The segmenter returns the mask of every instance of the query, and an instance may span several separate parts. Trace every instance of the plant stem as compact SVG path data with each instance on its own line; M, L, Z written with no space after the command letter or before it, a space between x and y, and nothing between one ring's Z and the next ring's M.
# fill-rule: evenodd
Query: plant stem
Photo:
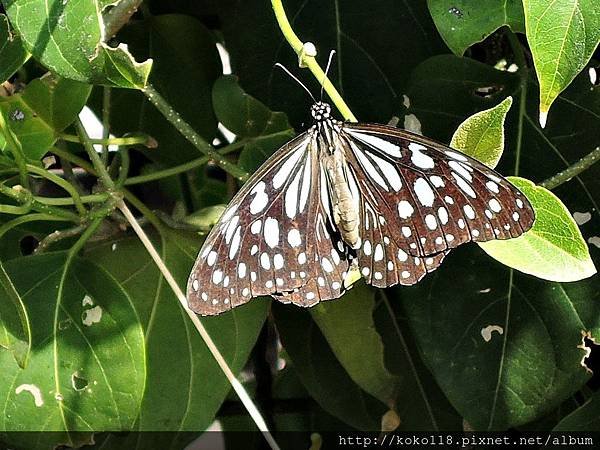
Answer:
M80 119L76 118L75 124L80 138L88 154L98 176L107 190L115 192L115 186L106 169L100 157L94 148Z
M129 171L130 161L129 154L129 150L126 148L119 149L119 153L121 161L119 172L116 184L119 188L123 186L127 178Z
M60 218L71 221L75 223L81 223L81 217L73 212L65 210L65 209L52 206L41 203L33 198L31 192L23 188L11 188L0 183L0 194L5 195L22 204L30 206L30 209L46 214L53 217Z
M43 239L39 242L38 246L34 249L34 254L42 253L48 249L48 247L54 243L66 238L75 236L79 234L88 228L88 224L82 224L75 227L63 230L56 230L48 235Z
M84 216L87 212L81 200L79 193L76 188L64 179L56 175L49 171L30 164L26 165L28 171L35 174L43 177L54 183L64 189L67 193L71 195L73 202L72 202L81 216Z
M585 156L575 163L570 166L566 169L549 178L538 185L550 190L551 190L570 180L593 165L600 160L600 147L596 147L592 152Z
M163 115L179 132L201 152L210 157L217 165L237 179L244 180L248 179L248 174L237 166L229 161L221 155L196 132L171 106L154 88L151 84L147 84L142 91L148 99Z
M310 70L329 96L334 104L345 119L352 122L357 122L356 118L341 96L316 61L315 57L305 53L305 46L295 33L290 24L282 4L282 0L271 0L272 6L280 29L283 35L292 48L297 54L299 58L299 62L301 67L305 66Z
M102 117L102 124L103 128L102 133L102 138L106 140L110 135L110 112L111 90L110 86L104 86L103 89ZM108 162L108 145L104 142L101 147L102 161L105 166Z
M211 160L207 155L182 164L162 170L147 174L128 178L124 184L129 185L138 184L156 180L192 170L205 164ZM244 139L233 143L220 149L219 152L221 155L225 155L234 151L246 145L249 140Z
M64 206L73 205L74 201L72 197L64 197L60 198L52 197L44 197L34 196L34 199L39 202L48 205L60 206ZM102 193L86 195L80 197L80 201L85 204L88 203L103 203L109 198L108 194Z
M126 24L142 2L142 0L122 0L108 11L104 17L105 31L105 42L115 36L118 31Z
M519 113L517 127L517 138L515 152L515 163L513 172L516 177L519 174L524 125L524 121L526 112L527 92L527 86L528 72L527 63L524 55L523 48L516 34L511 31L508 31L507 35L510 46L511 46L520 77Z
M3 133L8 148L13 155L15 161L19 171L21 185L27 189L30 188L26 165L26 159L22 151L22 147L17 138L13 135L12 131L8 126L4 117L4 114L0 110L0 130L4 130Z
M104 138L98 139L88 138L92 144L100 144L104 146L113 145L124 146L139 145L137 144L143 145L149 148L153 148L156 147L156 141L150 136L143 133L136 133L128 136L117 138ZM62 140L75 143L81 143L81 139L77 136L70 135L70 134L63 133L59 135Z
M51 216L47 214L41 213L33 213L20 216L4 223L0 227L0 238L6 233L13 228L25 223L35 221L66 221L66 219Z
M186 298L183 292L164 263L148 237L139 225L131 212L124 202L120 201L117 206L121 211L129 222L156 264L165 279L175 294L182 307L194 325L209 349L218 364L249 413L257 426L262 433L272 449L279 449L268 428L263 418L245 389L232 372L224 358L197 315L189 309Z

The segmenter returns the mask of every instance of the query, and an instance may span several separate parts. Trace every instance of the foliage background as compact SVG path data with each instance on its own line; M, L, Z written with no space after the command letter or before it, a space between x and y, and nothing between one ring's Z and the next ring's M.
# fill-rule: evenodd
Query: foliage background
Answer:
M139 241L129 230L105 184L98 184L75 117L86 104L109 126L111 135L130 139L115 152L101 154L120 191L137 209L168 267L183 286L205 230L238 186L234 176L252 172L279 146L304 127L310 102L305 93L272 65L278 61L297 72L315 93L319 84L305 71L296 70L297 58L283 38L268 1L147 1L131 16L101 0L83 2L3 0L0 35L1 109L0 310L0 436L13 447L36 448L91 443L93 430L165 430L182 432L162 436L101 434L94 437L98 447L180 448L217 418L224 430L254 429L216 365ZM544 281L503 266L472 244L452 252L441 268L414 287L378 291L361 285L339 300L306 311L260 299L220 317L202 319L229 363L247 385L274 430L305 430L307 438L315 430L381 430L384 413L392 408L400 419L399 430L589 430L600 425L599 381L583 366L582 334L597 340L600 332L598 277L570 283ZM542 1L392 1L286 1L285 6L296 33L317 45L321 64L330 49L338 51L330 77L360 121L419 123L424 135L448 143L462 120L511 96L515 99L507 117L505 150L497 170L540 183L590 153L600 142L600 90L589 69L597 68L600 10L593 0L559 0L545 13ZM598 264L600 167L593 166L552 190L577 218L593 259ZM226 48L235 77L224 75L216 43ZM4 433L22 430L57 430L45 437ZM224 162L213 164L202 152L228 152ZM230 146L218 122L238 136ZM539 111L549 111L546 128L539 127ZM181 128L183 118L197 134Z

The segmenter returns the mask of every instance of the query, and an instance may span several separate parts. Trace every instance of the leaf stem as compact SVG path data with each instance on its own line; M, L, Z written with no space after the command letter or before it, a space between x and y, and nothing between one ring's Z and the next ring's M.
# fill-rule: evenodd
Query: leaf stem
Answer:
M108 139L110 135L110 112L111 92L111 88L108 86L104 86L103 89L102 114L102 124L103 128L102 133L102 139ZM105 166L108 162L108 145L104 142L101 147L102 160Z
M300 67L307 67L312 73L327 93L333 103L345 119L352 122L357 122L356 118L339 93L328 78L317 62L314 55L306 54L306 45L298 37L292 28L290 23L287 17L281 0L271 0L273 10L281 31L284 37L298 56Z
M21 185L27 189L30 188L26 165L26 159L23 153L21 144L13 134L12 130L7 125L3 112L0 109L0 130L3 130L3 134L8 148L13 155L14 159L19 171Z
M88 228L88 224L82 224L77 226L63 230L56 230L48 235L40 241L37 247L35 248L34 253L35 254L41 253L47 250L50 245L61 240L71 237L76 236Z
M156 180L192 170L205 164L212 159L206 155L188 162L162 170L147 174L128 178L124 184L129 185L138 184ZM220 155L225 155L234 151L246 145L249 140L243 139L226 146L219 150Z
M156 147L156 141L150 136L144 133L137 133L118 138L103 138L99 139L89 138L89 141L93 144L99 144L105 146L111 145L126 146L136 145L140 144L150 148ZM81 139L77 136L65 133L61 133L59 136L62 140L75 143L81 143Z
M11 188L0 183L0 193L20 203L20 204L28 206L28 210L31 209L48 215L53 217L71 221L77 223L81 223L81 217L73 212L58 207L47 205L36 200L31 193L31 192L22 187L16 188ZM19 213L22 214L26 212L26 211Z
M520 161L522 146L524 125L524 121L526 113L527 91L527 86L528 72L527 63L524 55L523 48L516 34L510 31L506 34L513 53L520 77L519 113L517 127L517 138L515 152L515 163L513 172L515 176L518 176L520 168Z
M547 179L541 183L539 185L547 189L552 190L576 176L587 169L600 160L600 147L597 147L591 152L564 170Z
M147 84L142 91L148 99L163 115L179 132L201 152L208 156L212 160L221 168L239 180L246 180L249 175L237 166L229 161L220 154L197 133L172 107L154 88L151 84Z
M39 202L48 205L60 206L64 206L73 205L74 201L72 197L46 197L34 196L34 199ZM86 195L80 197L80 201L85 204L88 203L103 203L108 199L109 195L105 193L100 193L96 194Z
M105 42L115 36L120 29L126 24L134 13L135 13L142 2L142 0L121 0L111 9L104 15L105 35Z
M185 295L162 260L152 243L135 218L129 209L123 201L119 201L117 205L118 209L122 212L136 233L157 266L179 301L182 307L187 314L201 336L213 356L252 418L272 449L279 449L264 420L254 403L243 386L237 379L209 334L196 314L189 309Z
M78 117L75 122L79 137L85 148L98 176L104 185L106 189L114 193L115 187L113 180L110 177L100 157L94 148L92 143L80 119Z
M73 185L66 180L60 177L49 171L33 165L27 164L26 166L28 171L35 174L43 177L57 185L66 191L71 196L73 201L72 204L74 204L78 212L81 216L85 216L87 212L86 208L84 206L78 191Z

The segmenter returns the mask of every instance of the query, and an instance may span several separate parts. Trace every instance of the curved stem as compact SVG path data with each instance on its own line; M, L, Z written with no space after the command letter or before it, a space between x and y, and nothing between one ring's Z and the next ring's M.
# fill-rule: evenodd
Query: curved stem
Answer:
M60 218L77 223L81 223L81 217L73 212L57 207L44 204L34 199L31 192L23 188L18 189L16 188L11 188L0 183L0 194L2 194L13 199L23 205L27 205L28 208L48 215L56 218Z
M219 166L224 170L236 178L242 180L247 180L248 174L237 166L229 161L221 155L196 132L171 106L154 88L150 83L142 91L148 99L163 115L179 132L201 152L205 154Z
M13 134L7 124L2 111L0 111L0 130L3 130L3 134L8 148L13 155L15 161L19 171L21 185L27 189L29 189L29 182L26 165L26 159L22 151L21 145L17 138Z
M66 206L73 205L74 201L72 197L64 197L60 198L54 197L46 197L34 196L34 199L39 202L47 205L62 206ZM102 203L106 201L109 197L109 195L105 193L99 193L97 194L85 195L80 197L80 201L85 204L90 203Z
M538 185L550 190L551 190L570 180L593 165L600 160L600 147L597 148L566 169L549 178Z
M104 146L113 145L124 146L139 145L143 145L149 148L153 148L156 147L156 141L150 136L143 133L136 133L130 135L118 138L107 138L95 139L91 138L89 139L92 144L99 144ZM81 139L77 136L72 135L65 133L58 135L62 140L75 143L81 143Z
M30 164L26 165L28 171L35 174L43 177L59 186L67 192L73 199L73 203L78 211L80 215L84 216L87 212L84 206L78 191L74 186L64 179L46 170Z
M50 245L61 240L78 235L88 227L88 224L82 224L75 227L63 230L57 230L51 233L41 240L36 248L35 247L34 254L42 253L47 250Z
M0 226L0 238L9 231L13 228L18 226L22 224L34 221L67 221L67 219L57 217L42 213L34 213L21 216L6 222Z
M319 83L321 84L333 103L345 119L352 122L357 122L356 118L339 93L328 78L317 62L314 56L305 54L305 46L295 33L291 26L287 17L281 0L271 0L272 5L280 30L287 41L299 57L300 67L305 66L311 71Z
M104 15L105 33L105 42L110 39L128 22L130 18L136 11L142 2L142 0L121 0L111 9Z
M108 190L115 191L115 186L113 181L110 177L100 157L94 148L92 143L80 119L78 117L75 122L79 137L85 148L98 176L104 185Z

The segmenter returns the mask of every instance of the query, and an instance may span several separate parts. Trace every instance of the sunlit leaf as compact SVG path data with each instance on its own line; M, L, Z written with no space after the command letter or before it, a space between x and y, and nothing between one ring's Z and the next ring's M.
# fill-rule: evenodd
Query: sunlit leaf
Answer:
M10 25L7 18L4 14L0 14L0 59L2 63L0 66L0 83L2 83L14 74L29 57L28 53L24 48L20 37L11 30Z
M31 332L30 325L26 310L21 297L15 288L1 261L0 264L0 346L11 352L21 368L25 368L30 351L31 341Z

